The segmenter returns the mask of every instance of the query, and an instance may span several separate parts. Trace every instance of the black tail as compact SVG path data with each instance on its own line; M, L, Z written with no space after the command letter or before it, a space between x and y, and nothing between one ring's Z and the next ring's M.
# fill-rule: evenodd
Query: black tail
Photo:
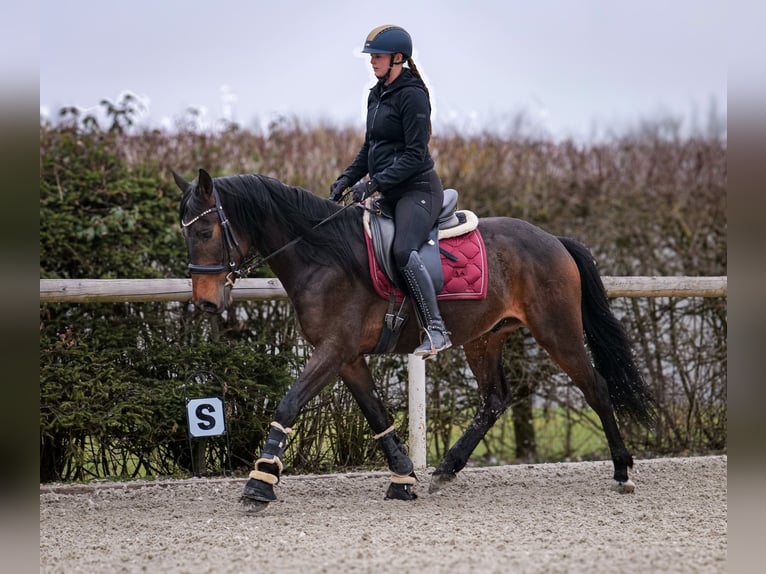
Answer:
M625 330L610 309L607 294L592 255L587 247L572 238L559 237L559 239L574 259L579 270L581 278L583 324L587 342L596 369L606 380L611 400L616 412L621 415L626 415L634 421L651 427L655 419L655 402L635 364L633 353Z

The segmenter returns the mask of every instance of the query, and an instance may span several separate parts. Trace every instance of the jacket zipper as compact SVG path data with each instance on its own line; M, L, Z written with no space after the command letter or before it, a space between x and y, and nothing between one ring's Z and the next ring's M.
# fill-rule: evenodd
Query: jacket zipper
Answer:
M384 92L383 92L377 101L372 120L370 128L370 132L372 132L374 127L377 114ZM371 149L372 153L369 155L373 156L368 161L369 164L373 164L375 162L371 161L374 156L375 149L378 144L377 140ZM370 178L373 174L369 174Z

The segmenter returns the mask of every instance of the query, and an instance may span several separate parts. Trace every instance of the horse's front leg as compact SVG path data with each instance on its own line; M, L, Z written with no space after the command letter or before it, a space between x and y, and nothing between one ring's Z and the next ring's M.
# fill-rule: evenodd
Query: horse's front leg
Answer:
M300 376L280 402L275 413L275 419L271 424L262 452L255 462L254 469L250 474L240 501L245 511L252 512L262 510L270 502L277 499L273 486L279 482L283 467L282 460L291 426L304 406L325 387L336 379L342 361L337 352L328 348L317 348Z
M412 500L418 498L412 488L417 481L413 468L413 464L395 430L384 404L377 394L372 376L365 359L361 356L343 366L340 373L341 377L362 411L370 426L375 433L375 437L388 462L389 468L393 473L385 497L387 499Z

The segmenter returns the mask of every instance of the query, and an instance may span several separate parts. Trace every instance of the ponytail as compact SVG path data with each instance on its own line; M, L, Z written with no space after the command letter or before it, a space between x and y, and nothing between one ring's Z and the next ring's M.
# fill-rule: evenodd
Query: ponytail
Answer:
M430 100L430 94L426 85L420 73L415 64L414 60L411 57L407 59L407 63L409 68L415 77L421 81L426 90L426 93L429 94L429 102Z
M430 98L430 93L420 73L415 64L414 60L410 56L407 60L408 66L412 74L421 82L426 93L429 103L429 109L431 105ZM430 115L429 116L429 136L431 135L432 129Z

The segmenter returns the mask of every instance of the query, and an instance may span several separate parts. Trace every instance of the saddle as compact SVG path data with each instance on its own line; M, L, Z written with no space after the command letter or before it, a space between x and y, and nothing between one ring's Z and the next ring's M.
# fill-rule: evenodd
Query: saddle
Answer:
M427 241L419 250L420 257L432 279L438 299L486 299L488 282L485 247L478 229L478 218L473 212L466 210L457 210L458 192L453 189L446 189L441 211ZM383 331L375 352L388 352L394 348L400 328L407 318L406 299L392 251L395 229L393 214L387 211L386 206L379 198L365 200L363 220L371 278L376 292L390 303L385 318Z
M420 256L433 281L439 299L483 299L486 295L486 254L478 228L478 218L473 212L466 210L457 210L458 191L446 188L441 211L427 241L419 250ZM377 292L384 298L388 298L395 287L398 301L403 300L401 280L393 257L392 248L395 229L393 218L380 199L366 199L363 220L368 249L371 275Z

